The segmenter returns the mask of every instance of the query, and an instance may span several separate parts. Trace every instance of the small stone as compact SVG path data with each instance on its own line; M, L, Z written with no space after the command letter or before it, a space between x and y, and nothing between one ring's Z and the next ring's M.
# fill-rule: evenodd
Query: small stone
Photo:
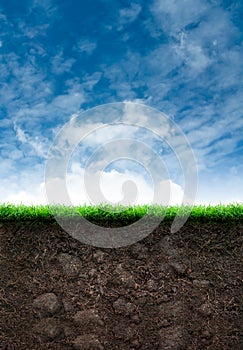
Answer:
M78 276L82 267L82 264L80 259L74 256L70 255L66 253L63 253L59 255L58 260L61 265L64 272L66 276L71 277L69 278L74 278Z
M53 293L46 293L44 294L39 296L35 299L33 303L33 307L45 314L50 314L52 315L56 313L60 309L61 305L58 300L57 296Z
M212 306L210 304L206 303L204 304L202 304L198 310L201 315L205 317L207 317L211 315L212 313Z
M128 302L127 302L122 298L120 298L113 303L113 307L115 311L117 314L121 314L125 316L131 315L134 311L134 305L132 303Z
M101 344L97 338L94 334L85 334L87 335L78 336L73 342L73 346L75 350L103 350L104 348Z
M100 318L98 314L97 310L93 309L89 309L89 310L80 311L75 314L73 318L73 320L76 325L83 326L95 327L96 326L103 326L104 324L104 323Z

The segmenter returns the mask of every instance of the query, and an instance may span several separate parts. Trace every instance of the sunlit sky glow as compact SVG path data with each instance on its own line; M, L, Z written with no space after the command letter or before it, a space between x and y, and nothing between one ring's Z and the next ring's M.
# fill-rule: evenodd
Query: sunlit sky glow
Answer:
M223 0L167 0L137 1L99 0L89 1L69 0L3 0L0 4L0 130L1 134L0 151L0 202L46 204L44 171L48 152L58 132L74 115L100 105L117 102L136 102L152 107L162 112L177 124L190 142L196 160L198 172L198 190L195 204L214 204L236 202L243 202L243 46L242 42L243 26L243 2ZM122 183L127 179L136 182L138 191L137 204L149 202L153 193L148 174L140 166L128 161L120 161L106 168L101 181L103 194L112 202L122 200ZM68 188L74 205L89 201L79 184L84 173L84 160L88 153L78 153L70 165L68 175ZM181 203L183 193L183 177L172 153L166 151L163 158L170 174L166 184L171 185L172 197L171 204ZM163 155L163 145L145 133L140 134L131 129L123 131L123 135L146 139L152 148ZM103 133L91 135L86 146L107 141L107 135L119 136L121 131L104 129ZM90 118L89 125L96 127L96 121Z

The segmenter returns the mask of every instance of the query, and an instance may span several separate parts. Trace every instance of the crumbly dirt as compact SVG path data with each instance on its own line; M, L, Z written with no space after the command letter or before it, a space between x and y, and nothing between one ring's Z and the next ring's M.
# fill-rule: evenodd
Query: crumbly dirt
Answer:
M242 349L242 243L243 223L193 223L187 222L177 233L171 234L169 223L163 223L147 237L141 241L130 246L116 249L105 249L86 245L74 239L66 233L56 224L37 224L3 223L0 228L0 348L9 350L44 349L115 349L119 350L128 349L174 350L185 349Z

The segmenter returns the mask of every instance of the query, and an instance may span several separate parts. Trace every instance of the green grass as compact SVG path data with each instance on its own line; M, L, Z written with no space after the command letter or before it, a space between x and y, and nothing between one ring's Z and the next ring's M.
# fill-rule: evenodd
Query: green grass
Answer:
M219 221L217 222L236 221L243 221L243 204L235 203L226 205L206 206L195 206L191 207L187 206L172 206L166 207L157 205L149 206L151 205L131 206L129 207L102 205L97 206L85 205L77 207L71 207L58 205L54 206L45 205L29 206L5 203L0 205L0 222L51 222L55 222L54 213L55 216L68 217L76 217L80 215L90 221L98 224L117 223L127 225L132 223L143 217L146 214L164 217L163 221L172 221L176 214L179 212L181 216L191 210L189 220L193 221L204 222Z

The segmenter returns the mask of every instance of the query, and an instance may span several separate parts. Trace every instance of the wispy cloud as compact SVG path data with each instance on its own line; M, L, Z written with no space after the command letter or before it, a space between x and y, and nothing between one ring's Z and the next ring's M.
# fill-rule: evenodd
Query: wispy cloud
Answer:
M59 51L51 60L52 70L54 74L62 74L62 73L70 71L71 68L75 61L75 59L69 58L70 59L65 59L63 53L63 51Z
M94 52L97 46L96 42L93 40L91 40L86 37L79 39L78 43L74 46L74 50L81 54L85 54L90 55Z
M123 30L126 25L130 24L136 20L142 8L141 7L138 3L131 3L129 7L123 8L119 11L118 30L118 31Z

